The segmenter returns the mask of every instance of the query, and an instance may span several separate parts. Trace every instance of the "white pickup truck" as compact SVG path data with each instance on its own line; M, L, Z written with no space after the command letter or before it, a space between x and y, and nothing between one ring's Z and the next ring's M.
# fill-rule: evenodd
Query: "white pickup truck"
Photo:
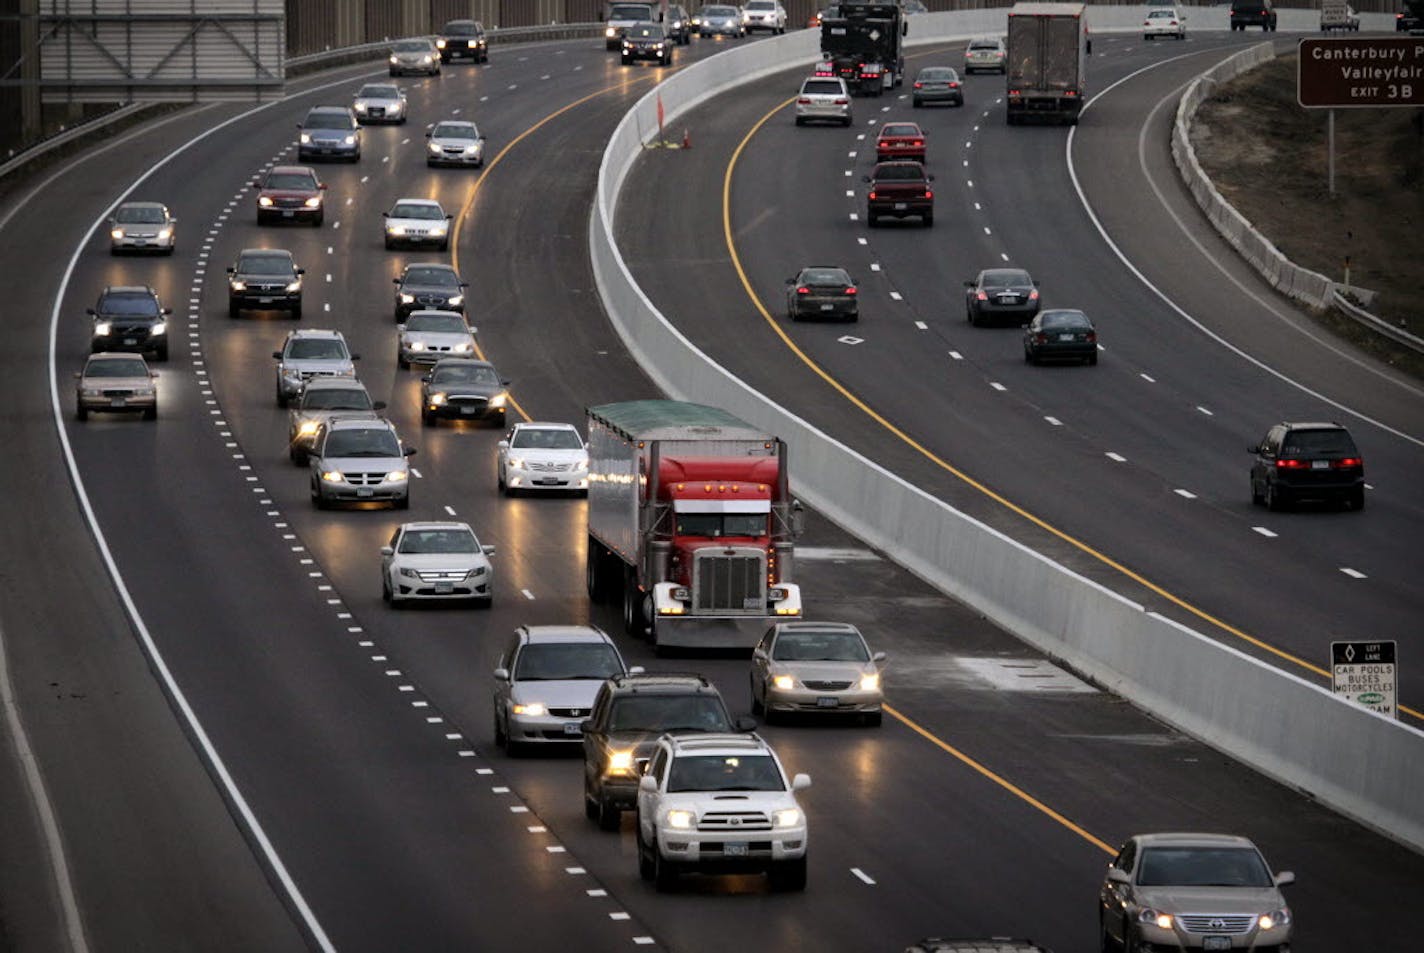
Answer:
M607 2L605 6L604 16L605 24L604 36L607 50L620 49L624 31L635 23L642 22L656 22L662 20L657 4L645 2Z

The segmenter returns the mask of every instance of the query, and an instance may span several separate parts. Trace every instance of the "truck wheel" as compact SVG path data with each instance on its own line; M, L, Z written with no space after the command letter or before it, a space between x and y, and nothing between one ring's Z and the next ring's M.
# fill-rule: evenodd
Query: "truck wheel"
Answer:
M633 579L632 571L625 571L625 577L623 595L623 611L624 625L626 633L637 638L644 638L646 631L639 618L641 614L641 601L640 594Z

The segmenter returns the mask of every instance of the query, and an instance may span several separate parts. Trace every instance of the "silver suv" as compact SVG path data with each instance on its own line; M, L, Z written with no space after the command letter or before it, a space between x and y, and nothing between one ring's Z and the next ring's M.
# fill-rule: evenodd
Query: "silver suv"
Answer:
M314 437L322 421L334 418L351 418L372 419L386 406L384 402L372 400L364 385L354 378L338 377L321 377L311 379L305 384L295 407L289 411L289 458L297 466L306 466Z
M807 878L808 824L794 793L810 787L810 776L798 773L790 782L775 752L758 734L672 733L661 736L638 786L636 835L640 875L663 891L674 885L679 873L767 873L772 890L804 890Z
M317 377L355 377L354 362L360 357L351 353L341 332L333 330L306 329L289 332L281 350L272 352L276 361L276 401L279 407L286 407L291 399L297 396L308 381Z
M415 448L403 447L392 424L384 419L348 419L329 419L318 427L310 453L311 497L317 509L327 509L335 502L390 502L397 510L409 507L409 457L415 454Z
M851 95L843 79L835 76L813 76L804 79L796 102L795 123L799 126L812 121L833 121L849 127L852 122Z

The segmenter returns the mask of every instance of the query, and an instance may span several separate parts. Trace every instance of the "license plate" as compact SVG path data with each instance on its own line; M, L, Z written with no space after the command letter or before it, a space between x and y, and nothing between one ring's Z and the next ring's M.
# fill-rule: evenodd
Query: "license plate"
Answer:
M453 591L453 583L449 581L437 581L435 585L435 592L438 594L451 594Z
M561 485L565 482L555 478L541 478L533 481L535 484L548 486Z
M831 304L822 304L819 308L823 311L830 311L835 307Z
M293 218L295 213L294 210L283 210L282 215L287 218Z
M465 415L471 415L475 412L475 408L470 406L460 407L460 412Z
M907 209L907 203L894 203L894 209L898 211L902 211Z
M747 856L749 849L748 844L744 843L726 843L724 846L724 854L728 856Z
M145 240L135 240L133 244L137 247L143 247L148 245L148 242Z
M374 496L374 491L370 489L357 489L357 496L360 498L369 498Z
M827 708L831 708L838 707L839 701L836 697L822 696L817 698L816 703L818 707Z
M1203 950L1230 950L1232 941L1230 937L1224 936L1207 936L1203 938Z
M1311 462L1311 469L1328 469L1330 465L1329 460L1315 460Z
M1075 336L1071 333L1061 333L1057 336L1059 341L1073 341Z
M124 338L123 342L125 346L134 346L137 342L135 338Z
M581 736L581 728L579 723L575 722L568 722L563 725L563 734L571 736Z
M115 408L121 408L126 406L126 398L111 398L111 406Z
M270 297L260 297L258 300L260 304L268 304L272 303L274 299Z

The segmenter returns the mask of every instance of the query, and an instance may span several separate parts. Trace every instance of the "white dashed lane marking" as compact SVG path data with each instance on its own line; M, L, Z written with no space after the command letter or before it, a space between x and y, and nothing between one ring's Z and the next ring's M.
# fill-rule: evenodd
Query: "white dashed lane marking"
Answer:
M891 291L888 295L893 299L891 300L899 301L903 300L902 296L899 292Z
M1140 372L1139 375L1144 381L1151 383L1156 383L1155 379L1149 375L1145 373Z
M1121 455L1114 452L1107 452L1106 456L1110 459L1116 462L1126 462L1126 458Z
M851 868L851 873L867 885L875 885L876 881L858 867Z
M917 329L922 330L928 330L928 325L924 322L918 320L914 322Z
M1044 418L1046 422L1053 426L1062 426L1062 422L1055 417L1051 416L1045 416Z
M1363 579L1367 578L1366 574L1354 569L1347 567L1340 567L1340 571L1350 577L1356 579Z
M1004 392L1008 389L1002 383L990 381L990 386L997 391Z
M948 353L952 359L958 361L963 359L962 353L952 350Z
M1176 494L1186 499L1196 499L1196 495L1185 489L1179 489L1181 488L1173 490Z
M1267 538L1276 538L1278 534L1263 526L1254 526L1251 530Z

